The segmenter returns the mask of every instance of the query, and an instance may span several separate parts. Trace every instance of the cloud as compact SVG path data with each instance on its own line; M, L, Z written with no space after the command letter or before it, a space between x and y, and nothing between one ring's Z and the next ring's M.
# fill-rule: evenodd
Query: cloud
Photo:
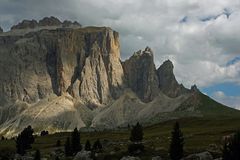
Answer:
M175 72L177 79L187 87L196 84L200 87L205 87L224 82L232 82L240 85L240 65L238 62L228 65L228 62L232 60L240 54L240 34L239 30L240 22L240 1L232 0L214 0L216 1L203 0L199 1L195 0L180 0L176 1L168 0L152 0L151 2L143 0L103 0L99 1L95 0L21 0L2 0L0 7L0 24L6 29L23 19L39 19L43 17L52 15L58 17L62 20L66 19L77 20L84 25L88 25L109 26L116 30L120 33L122 59L129 57L135 51L150 46L155 53L155 61L158 67L165 59L171 59L175 66ZM226 12L232 13L227 17ZM202 21L205 18L209 19Z
M221 103L226 105L229 106L234 107L232 108L239 109L240 111L240 96L230 96L224 95L226 94L222 91L217 91L213 93L212 97Z

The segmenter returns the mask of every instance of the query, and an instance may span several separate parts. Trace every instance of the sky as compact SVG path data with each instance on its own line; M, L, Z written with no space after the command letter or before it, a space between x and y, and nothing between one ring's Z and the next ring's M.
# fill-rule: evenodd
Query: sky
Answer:
M165 60L169 59L175 64L174 72L178 81L188 88L195 83L201 91L216 100L229 106L240 109L240 11L240 0L147 0L51 0L0 0L0 25L6 32L13 25L24 19L34 19L38 20L46 16L54 16L62 20L76 20L85 26L91 25L100 26L109 26L120 33L121 49L121 58L124 60L140 49L144 49L147 46L151 47L154 52L156 67L159 67Z

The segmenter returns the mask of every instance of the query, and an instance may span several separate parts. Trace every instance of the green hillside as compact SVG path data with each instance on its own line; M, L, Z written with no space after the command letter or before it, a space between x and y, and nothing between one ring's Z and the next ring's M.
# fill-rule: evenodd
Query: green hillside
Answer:
M221 155L222 137L230 134L239 129L240 129L240 118L235 117L233 118L226 118L213 119L207 118L187 118L179 120L185 139L185 149L186 155L192 153L200 152L208 150L212 153L217 157ZM163 157L167 157L169 144L169 139L173 124L176 122L174 121L170 121L144 128L144 144L146 147L147 152L141 156L147 160L150 156L156 155L160 155ZM125 130L111 131L85 133L81 133L81 141L83 145L88 138L92 144L96 139L100 139L104 145L104 152L99 157L103 157L111 152L114 153L112 157L121 157L122 155L126 155L127 147L129 143L129 130ZM70 134L71 133L58 133L56 134L50 135L42 137L37 137L36 141L33 145L32 151L36 149L40 149L41 153L47 157L52 152L57 149L62 149L63 151L63 146L58 148L55 146L57 140L61 140L62 145ZM0 151L7 150L10 152L15 152L15 144L14 140L5 140L0 142Z

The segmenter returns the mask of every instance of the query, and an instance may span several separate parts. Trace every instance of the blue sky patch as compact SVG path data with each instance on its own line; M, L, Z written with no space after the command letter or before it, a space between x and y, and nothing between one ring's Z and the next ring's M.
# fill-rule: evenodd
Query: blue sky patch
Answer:
M218 91L222 91L226 94L224 95L231 96L240 96L240 85L239 85L232 83L223 83L215 85L205 88L201 88L200 90L208 95L212 96L211 95L215 92Z
M188 18L188 16L183 17L180 21L180 23L184 23L187 22Z
M238 56L228 62L227 65L227 66L232 65L240 61L240 56Z

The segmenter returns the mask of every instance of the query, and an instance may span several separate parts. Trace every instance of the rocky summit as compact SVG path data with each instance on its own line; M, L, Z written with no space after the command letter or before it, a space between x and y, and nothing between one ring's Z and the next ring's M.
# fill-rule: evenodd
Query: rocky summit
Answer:
M133 54L130 58L123 62L120 59L120 53L119 34L111 29L106 27L83 27L77 22L72 22L67 20L63 22L54 17L46 17L39 21L33 20L24 20L18 24L13 26L9 32L4 32L0 28L0 134L10 137L15 135L28 125L30 125L39 133L43 128L51 132L71 130L76 127L81 128L92 127L96 129L100 129L122 127L138 122L148 125L172 119L180 118L184 116L195 116L199 117L204 116L204 112L201 107L203 103L201 100L204 95L194 86L190 89L185 88L183 85L178 83L173 73L173 63L169 60L165 61L157 70L154 63L154 52L148 47ZM211 100L215 104L219 104Z

